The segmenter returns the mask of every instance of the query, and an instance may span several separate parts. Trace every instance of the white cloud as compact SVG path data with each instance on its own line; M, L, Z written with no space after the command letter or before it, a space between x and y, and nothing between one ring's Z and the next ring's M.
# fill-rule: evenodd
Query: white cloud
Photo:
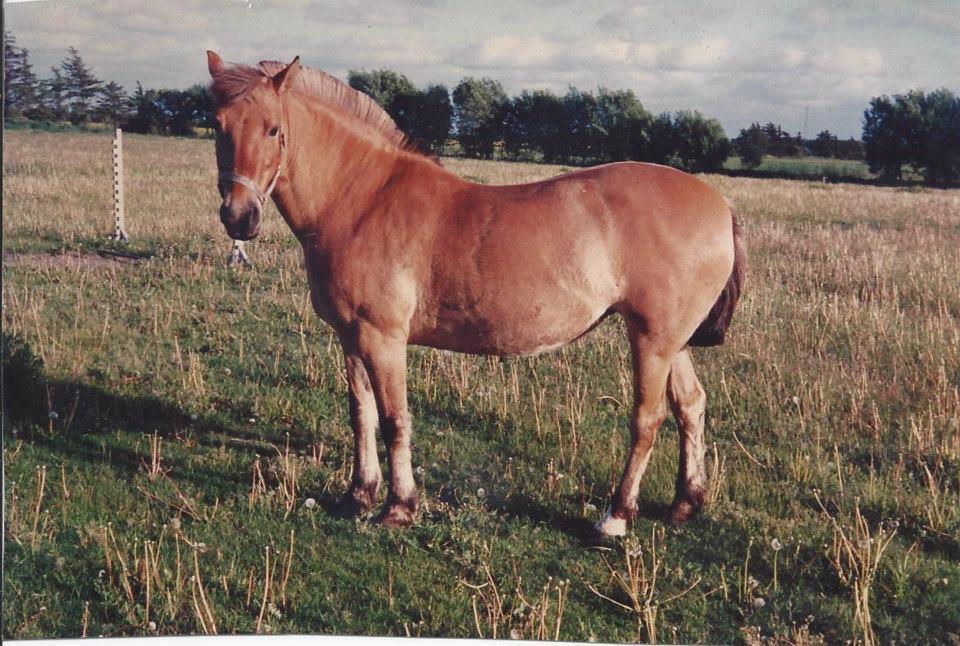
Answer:
M551 61L557 54L560 49L557 45L538 36L526 37L520 37L509 35L491 37L480 45L478 60L482 64L493 67L540 67Z
M682 48L679 53L678 62L682 68L703 69L717 66L722 62L729 47L729 41L722 37L715 37L702 40L692 45Z
M847 46L840 46L835 48L817 52L811 58L812 65L815 70L826 73L852 77L870 76L880 74L884 69L884 58L881 52L875 48L863 48Z

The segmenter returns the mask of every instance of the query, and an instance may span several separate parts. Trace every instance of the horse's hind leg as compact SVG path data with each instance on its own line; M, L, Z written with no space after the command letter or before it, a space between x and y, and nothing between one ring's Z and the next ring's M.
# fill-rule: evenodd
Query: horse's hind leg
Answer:
M675 497L669 513L669 523L682 524L698 511L703 504L706 488L704 425L706 395L696 375L688 350L682 350L673 360L668 380L667 395L679 429L679 466Z
M634 380L634 403L630 421L631 445L622 477L613 497L611 505L603 519L597 525L597 530L604 535L620 536L626 533L628 523L636 516L640 482L648 462L657 432L665 417L664 394L674 352L663 353L656 350L641 333L638 327L627 319L627 329L632 353Z

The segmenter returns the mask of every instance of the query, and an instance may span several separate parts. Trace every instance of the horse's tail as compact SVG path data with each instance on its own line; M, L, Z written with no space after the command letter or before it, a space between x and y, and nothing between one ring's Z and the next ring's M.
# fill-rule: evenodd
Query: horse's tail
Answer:
M740 237L740 228L735 216L733 216L733 229L734 261L731 273L724 288L707 316L693 334L688 342L689 346L704 347L719 345L724 342L727 329L732 319L733 313L740 296L744 279L745 267L744 255Z

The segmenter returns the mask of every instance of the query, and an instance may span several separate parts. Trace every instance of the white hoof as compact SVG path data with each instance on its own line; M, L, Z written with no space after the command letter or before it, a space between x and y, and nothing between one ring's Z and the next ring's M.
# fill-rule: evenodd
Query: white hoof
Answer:
M595 524L596 531L605 536L616 537L625 536L627 532L627 523L626 519L616 518L611 516L610 510L608 507L603 519Z

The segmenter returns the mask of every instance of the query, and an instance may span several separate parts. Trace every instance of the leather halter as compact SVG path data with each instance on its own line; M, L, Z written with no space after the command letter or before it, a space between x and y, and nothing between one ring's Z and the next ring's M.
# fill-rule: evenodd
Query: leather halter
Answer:
M283 168L285 148L285 139L283 131L279 132L280 142L280 154L277 168L270 183L263 192L252 179L246 176L230 171L223 171L219 173L219 184L222 185L227 182L234 182L243 186L252 192L258 200L262 208L275 187Z

